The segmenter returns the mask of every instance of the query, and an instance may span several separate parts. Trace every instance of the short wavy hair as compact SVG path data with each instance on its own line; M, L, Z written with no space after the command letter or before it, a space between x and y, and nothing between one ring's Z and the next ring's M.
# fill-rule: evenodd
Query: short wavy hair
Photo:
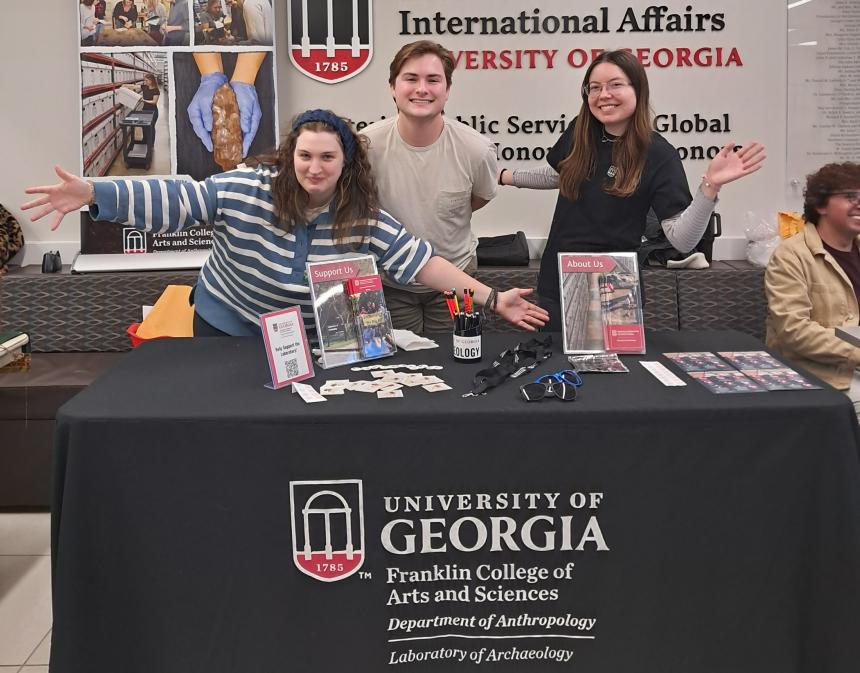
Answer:
M442 45L428 40L420 40L404 45L395 55L389 66L389 84L393 86L404 65L409 59L431 54L437 56L442 63L446 81L446 87L450 88L454 71L456 67L456 61L452 53Z
M803 216L805 221L817 225L820 217L819 208L825 208L831 195L838 192L860 190L860 164L852 162L826 164L815 172L807 176L804 192L804 207Z

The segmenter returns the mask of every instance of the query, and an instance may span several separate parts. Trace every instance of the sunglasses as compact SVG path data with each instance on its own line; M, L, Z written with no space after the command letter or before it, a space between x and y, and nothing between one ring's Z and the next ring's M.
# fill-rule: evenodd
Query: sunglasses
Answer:
M547 397L555 397L564 401L575 401L577 397L577 390L583 383L581 378L575 370L565 370L549 374L539 377L535 382L525 384L520 387L521 394L527 402L539 401Z

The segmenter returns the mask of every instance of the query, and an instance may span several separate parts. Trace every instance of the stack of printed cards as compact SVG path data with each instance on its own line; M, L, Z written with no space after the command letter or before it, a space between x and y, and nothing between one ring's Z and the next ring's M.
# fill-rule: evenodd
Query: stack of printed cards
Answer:
M403 388L420 387L429 392L439 392L452 389L442 379L437 376L411 372L398 372L390 369L372 371L373 380L352 381L347 379L330 380L321 385L320 392L323 396L334 395L341 395L348 391L368 393L375 393L379 399L388 398L403 397Z
M820 388L764 351L747 351L745 352L720 352L716 355L710 352L663 353L663 355L694 379L716 394L751 392L764 392L770 390L795 390Z

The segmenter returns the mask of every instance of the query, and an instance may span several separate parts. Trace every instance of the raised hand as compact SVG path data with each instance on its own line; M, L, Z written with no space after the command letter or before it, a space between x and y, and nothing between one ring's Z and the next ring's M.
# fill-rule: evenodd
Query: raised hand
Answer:
M524 298L534 290L528 289L515 288L498 294L496 305L496 313L509 322L528 331L535 331L549 320L548 312Z
M43 196L23 204L20 209L27 210L42 206L38 211L31 215L30 221L36 221L52 213L56 213L51 226L52 231L57 228L67 213L78 210L83 206L89 204L93 193L93 188L89 182L69 173L57 165L54 169L61 182L53 185L26 187L25 194L42 194Z
M734 150L735 144L731 142L724 146L709 164L706 173L706 179L717 187L721 186L752 173L760 169L766 157L764 146L756 142L752 142L742 147L736 152Z

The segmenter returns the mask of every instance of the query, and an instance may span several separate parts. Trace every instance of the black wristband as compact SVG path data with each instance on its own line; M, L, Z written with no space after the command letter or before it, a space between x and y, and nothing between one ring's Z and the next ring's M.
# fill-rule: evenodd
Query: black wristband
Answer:
M509 170L506 168L502 168L499 174L498 179L498 184L500 185L504 185L503 180L502 180L504 173Z
M488 296L484 304L483 309L485 314L491 310L495 312L497 302L498 294L496 288L491 288Z

